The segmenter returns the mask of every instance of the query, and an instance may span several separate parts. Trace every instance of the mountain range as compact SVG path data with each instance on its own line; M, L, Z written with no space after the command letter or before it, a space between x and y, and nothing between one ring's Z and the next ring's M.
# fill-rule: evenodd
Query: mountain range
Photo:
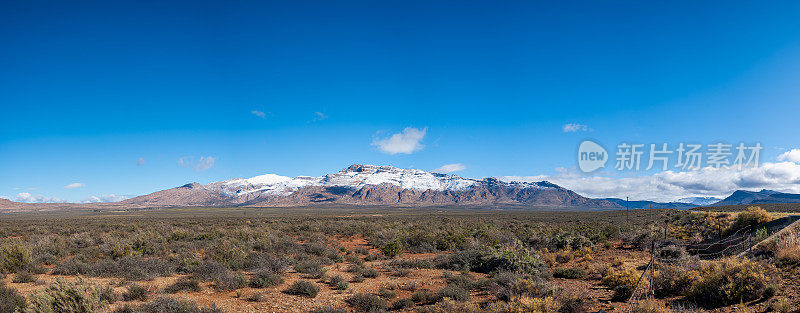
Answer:
M738 204L783 203L800 203L800 195L764 190L758 192L738 190L725 199L707 197L685 198L676 202L628 201L618 198L591 199L547 181L531 182L505 181L495 178L474 179L413 169L402 169L389 166L381 166L354 164L338 172L317 177L305 176L291 177L269 174L244 179L239 178L205 184L192 183L117 202L84 204L49 203L45 204L19 203L0 198L0 211L55 210L69 208L131 207L135 208L189 206L281 207L323 205L451 206L528 207L586 209L619 209L628 207L632 209L661 208L686 209L704 205L716 206Z
M387 205L418 206L473 205L493 206L508 205L563 207L590 209L618 208L617 204L601 199L586 198L572 191L546 181L536 182L506 182L495 178L473 179L412 169L401 169L389 166L361 165L356 163L336 173L316 177L302 176L292 178L271 174L245 179L239 178L202 185L194 183L125 200L121 204L141 206L255 206L259 207L276 206L301 206L327 204L352 205Z

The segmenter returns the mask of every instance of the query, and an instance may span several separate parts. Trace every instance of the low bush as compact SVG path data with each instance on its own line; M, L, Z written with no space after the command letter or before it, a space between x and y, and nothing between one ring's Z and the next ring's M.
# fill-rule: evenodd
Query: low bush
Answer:
M18 309L22 310L26 308L26 301L25 297L20 294L14 289L6 286L0 281L0 313L15 313Z
M370 294L360 293L352 296L346 300L348 304L352 306L356 312L379 312L384 311L387 307L387 302L383 299L376 295Z
M687 298L702 306L711 307L719 307L755 300L763 297L767 284L767 280L763 270L758 264L748 260L725 259L725 260L711 263L704 266L699 279L692 285L687 294Z
M149 291L145 287L138 285L133 285L127 286L127 290L122 295L123 301L133 301L137 300L142 301L146 301L148 297Z
M603 276L601 282L605 285L611 288L615 288L622 285L635 286L639 278L639 276L635 270L623 265L618 266L610 267Z
M668 307L661 303L651 300L643 300L645 301L640 301L634 305L631 312L634 313L673 313L674 311Z
M57 280L41 291L33 294L30 299L30 305L27 309L27 312L39 313L40 312L76 313L95 312L104 310L109 306L107 302L101 299L101 289L96 287L80 279L72 284L60 279Z
M526 248L517 247L513 248L496 249L488 247L459 251L453 253L440 260L440 267L453 270L467 270L480 273L490 273L502 271L508 271L541 276L549 276L549 270L548 270L539 254Z
M247 268L253 271L265 272L264 271L280 274L284 272L288 264L284 259L275 257L266 253L255 252L248 255L245 263Z
M13 240L15 241L8 241L0 243L0 273L5 273L14 272L26 266L31 260L29 252L24 247L20 241Z
M319 261L311 260L305 260L307 261L302 261L294 265L294 269L298 272L306 275L311 278L320 278L325 275L325 271L322 266L322 265Z
M170 294L174 294L183 291L187 291L198 292L202 291L202 288L197 280L193 279L181 278L164 288L164 292Z
M332 289L339 290L346 290L349 288L349 284L347 280L346 280L341 276L338 275L331 277L328 283L331 287Z
M454 285L448 285L439 291L439 296L445 298L449 298L458 301L465 301L469 300L470 295L468 291L461 287Z
M395 292L384 287L380 287L378 291L378 296L379 296L384 299L392 299L398 296L397 295Z
M234 290L246 287L248 283L247 277L240 273L236 272L227 272L227 274L219 275L214 278L214 285L217 289L222 290Z
M392 310L402 310L411 308L415 306L415 302L411 299L407 298L405 298L394 301L391 306Z
M554 297L535 298L524 296L520 296L512 299L500 309L501 312L516 313L530 312L535 313L555 313L560 311L561 307L560 303Z
M213 262L204 262L190 268L189 271L195 279L203 281L212 281L216 280L218 276L223 276L230 275L231 270L219 263L211 261Z
M122 296L116 292L111 286L105 286L101 288L100 289L100 297L101 301L104 301L110 304L112 304L119 300Z
M667 297L685 295L689 289L700 277L700 272L697 267L690 264L676 266L674 265L660 265L653 278L653 287L655 296L660 297Z
M423 305L427 305L436 303L442 300L442 296L437 293L434 293L427 290L416 291L413 295L412 293L411 299L415 302Z
M759 207L748 207L746 211L738 213L733 223L730 227L728 232L734 232L740 229L742 229L771 221L772 219L771 215L765 210Z
M32 283L37 281L36 276L29 272L18 272L14 277L12 281L12 283Z
M296 281L283 292L292 295L296 295L305 297L312 298L316 297L320 289L319 287L309 281L301 280Z
M583 268L573 267L566 268L562 267L558 267L553 269L552 273L553 277L559 278L578 279L582 278L586 276L586 272Z
M384 244L384 245L380 247L381 252L387 257L389 258L393 258L401 254L403 249L403 248L402 244L398 241L397 240L393 240Z
M165 297L160 297L153 301L137 307L126 306L121 309L116 311L116 313L224 313L224 311L213 305L201 308L195 303L191 301L177 299L169 296L163 296Z
M155 258L127 257L116 260L102 260L95 263L91 264L90 271L88 275L92 276L109 277L119 277L134 281L149 280L159 277L165 277L170 276L175 272L175 268L162 259Z
M284 282L283 278L278 274L274 272L267 270L256 272L249 282L249 286L253 288L264 288L268 287L277 286Z
M376 269L372 268L364 268L360 273L360 275L366 278L374 278L379 276L381 274Z

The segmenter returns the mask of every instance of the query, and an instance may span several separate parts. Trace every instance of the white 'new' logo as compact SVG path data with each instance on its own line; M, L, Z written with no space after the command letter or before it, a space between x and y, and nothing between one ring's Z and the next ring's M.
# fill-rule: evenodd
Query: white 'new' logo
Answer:
M592 141L586 140L580 143L578 154L578 164L581 171L588 173L604 167L608 159L608 153L603 147Z

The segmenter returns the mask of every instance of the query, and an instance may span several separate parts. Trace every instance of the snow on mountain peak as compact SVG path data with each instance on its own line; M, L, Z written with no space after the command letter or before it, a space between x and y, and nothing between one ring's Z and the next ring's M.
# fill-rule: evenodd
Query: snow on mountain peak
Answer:
M390 166L383 166L354 164L336 173L328 174L318 177L300 176L293 178L272 174L267 174L245 179L240 178L209 184L208 187L217 188L229 195L261 194L286 196L306 186L362 188L369 185L389 184L405 189L430 190L440 191L445 190L458 191L467 189L480 183L480 180L465 178L454 175L432 173L416 169L403 169ZM551 188L556 186L546 182L514 182L510 184L525 188Z

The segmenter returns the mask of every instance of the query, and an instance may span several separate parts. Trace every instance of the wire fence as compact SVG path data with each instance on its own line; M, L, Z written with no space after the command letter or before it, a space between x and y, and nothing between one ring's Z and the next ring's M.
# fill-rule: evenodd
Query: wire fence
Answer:
M663 249L669 246L674 246L684 249L688 254L696 256L702 260L710 260L733 256L742 256L756 245L773 234L777 234L788 226L797 224L800 216L789 216L766 223L741 229L735 232L727 237L717 241L695 244L679 244L671 243L667 245L651 243L651 258L639 279L629 299L625 312L632 312L638 303L643 300L652 299L655 295L654 279L658 271L666 265L672 266L686 262L686 258L670 258L661 256ZM800 232L787 231L780 234L779 241L800 244Z

